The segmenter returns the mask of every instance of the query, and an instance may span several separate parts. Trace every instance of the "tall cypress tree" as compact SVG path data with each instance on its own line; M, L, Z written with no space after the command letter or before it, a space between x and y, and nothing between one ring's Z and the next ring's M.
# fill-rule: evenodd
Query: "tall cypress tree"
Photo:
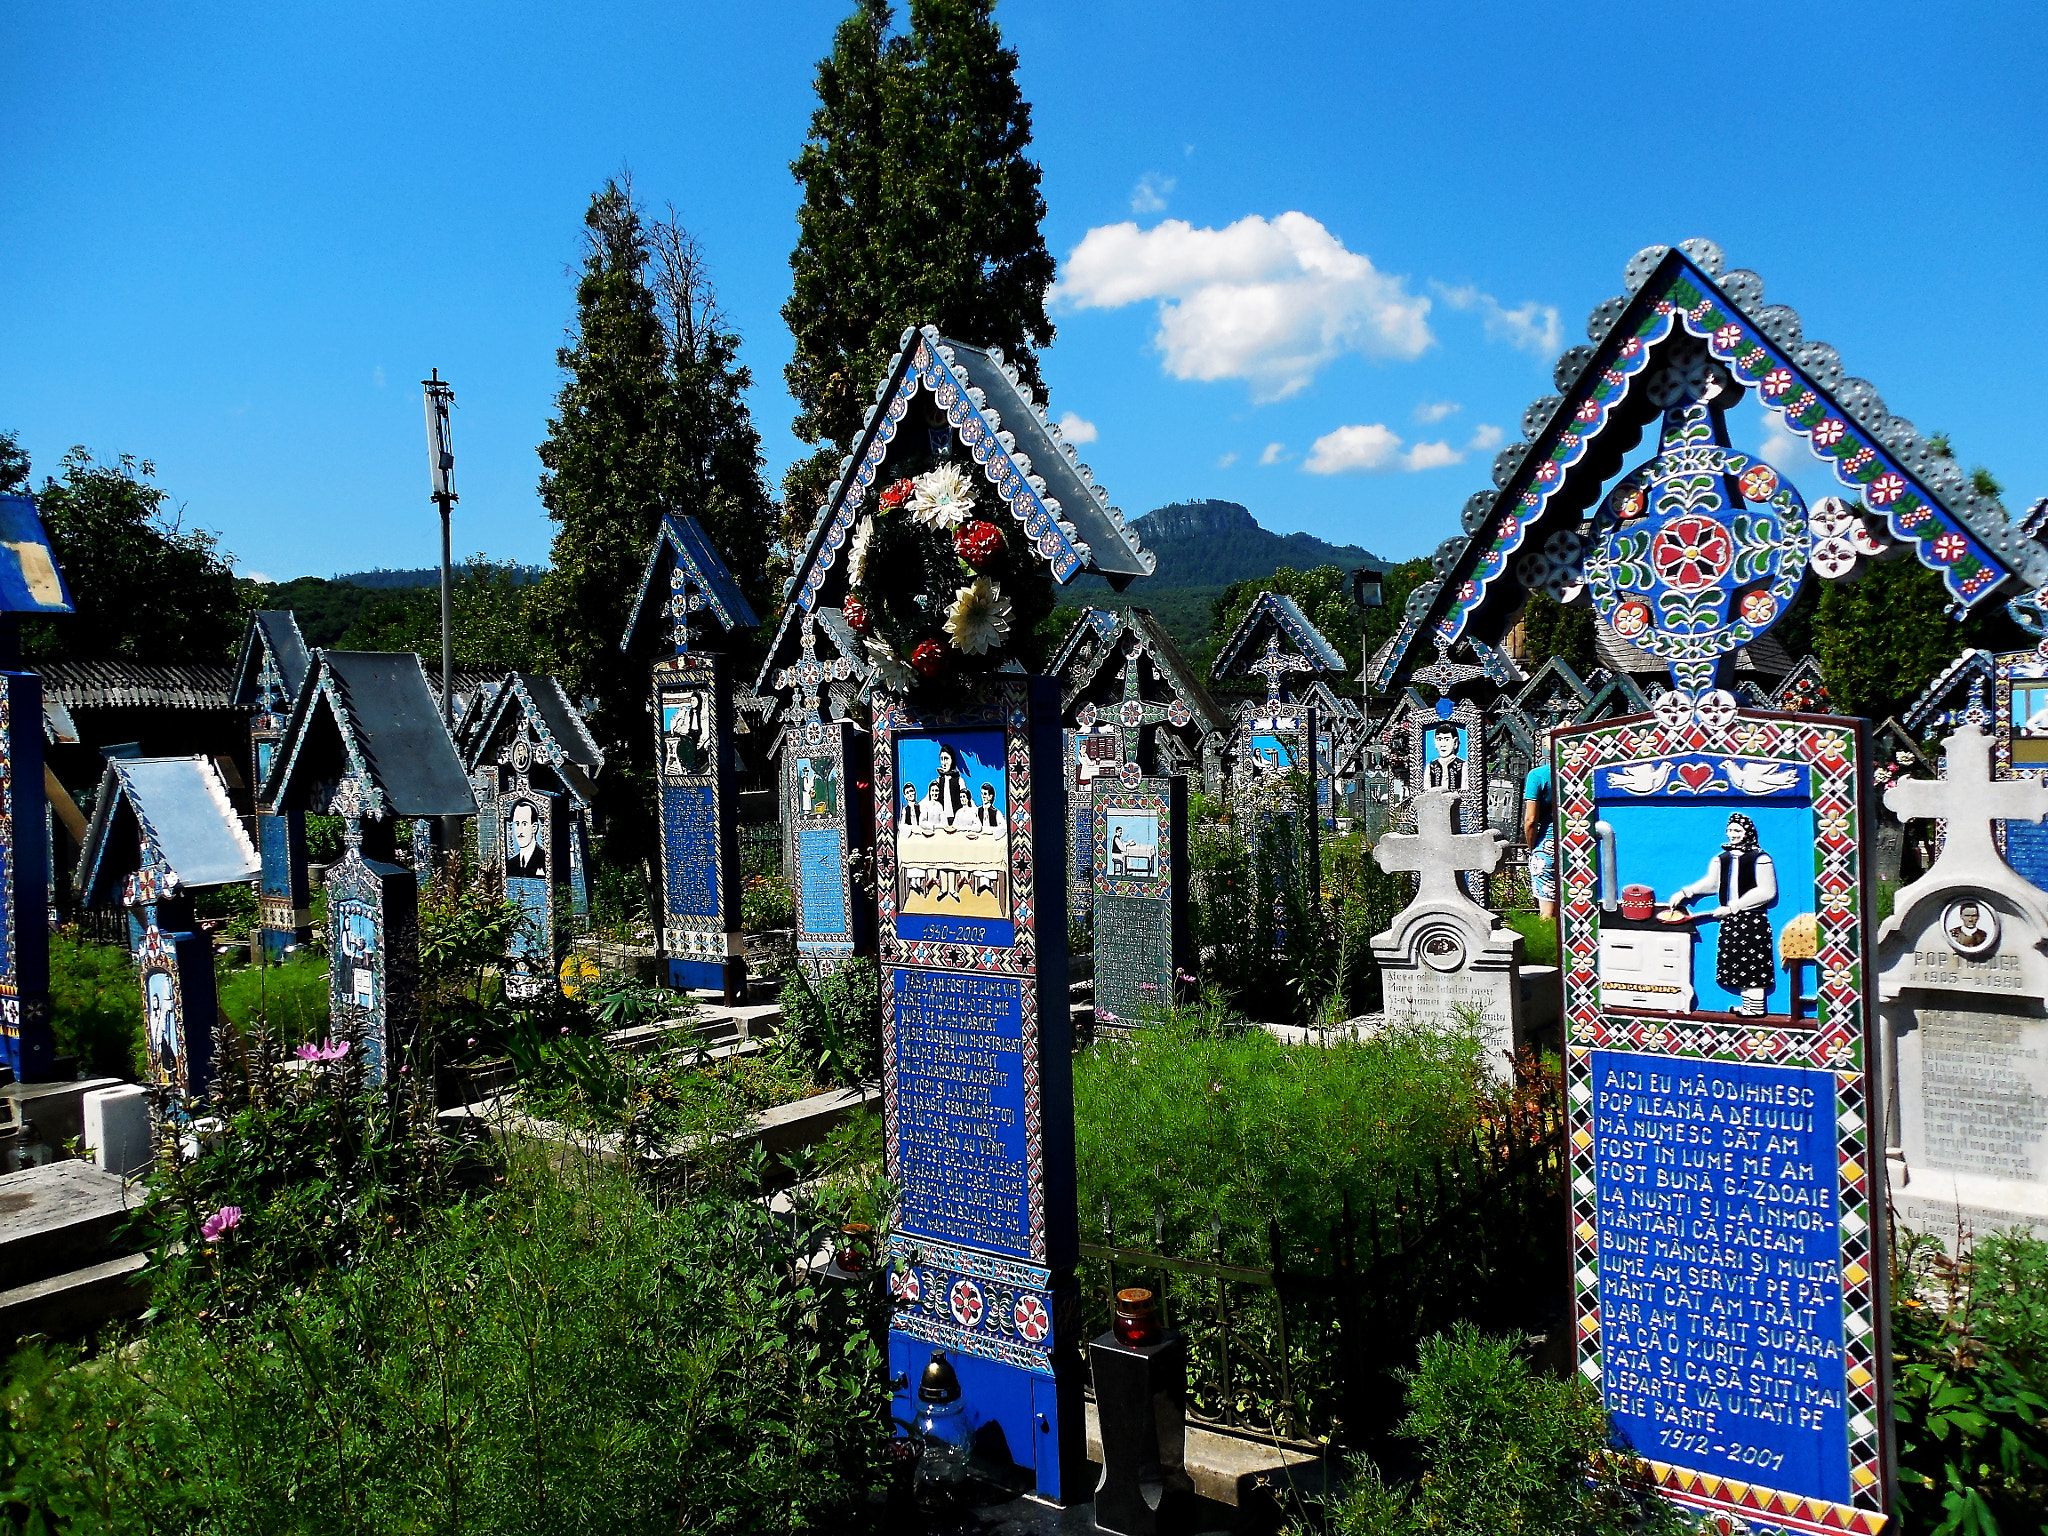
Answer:
M850 451L875 384L908 324L932 323L962 341L998 345L1036 383L1036 350L1053 340L1043 298L1056 270L1038 229L1044 213L1039 167L1024 155L1031 139L1030 108L1015 83L1017 55L1003 44L990 0L910 0L905 32L890 36L893 13L886 0L859 0L817 73L818 108L792 171L803 188L792 295L782 311L796 345L784 377L799 406L793 430L820 450L791 468L784 482L785 535L793 542L806 532L840 455Z
M629 185L613 180L593 197L589 210L576 331L557 359L567 376L542 445L540 495L557 527L550 570L532 601L533 618L571 695L595 700L589 724L610 757L598 789L603 858L616 867L636 866L653 850L650 779L653 747L646 716L647 655L626 656L618 645L660 518L671 511L699 517L755 604L765 611L770 580L767 553L776 511L761 478L760 444L743 399L750 378L736 360L738 340L722 322L696 246L673 219L650 225L634 202Z

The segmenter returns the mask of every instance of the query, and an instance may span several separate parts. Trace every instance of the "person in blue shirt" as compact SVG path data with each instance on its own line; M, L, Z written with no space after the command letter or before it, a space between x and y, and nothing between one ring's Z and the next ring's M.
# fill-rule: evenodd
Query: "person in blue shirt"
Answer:
M1537 903L1540 918L1554 922L1558 913L1552 772L1549 756L1549 735L1545 733L1543 760L1525 775L1523 792L1522 840L1529 849L1528 868L1532 893Z

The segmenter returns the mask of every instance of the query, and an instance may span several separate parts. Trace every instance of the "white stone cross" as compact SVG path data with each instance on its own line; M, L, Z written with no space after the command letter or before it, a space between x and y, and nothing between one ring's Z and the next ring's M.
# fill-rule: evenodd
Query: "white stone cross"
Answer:
M1427 790L1415 797L1417 833L1383 835L1373 851L1382 869L1389 873L1408 871L1419 873L1419 885L1414 905L1436 902L1462 903L1469 900L1457 881L1458 873L1469 870L1490 873L1500 866L1505 844L1499 833L1489 828L1475 833L1454 833L1451 812L1460 795L1453 791Z
M2005 866L1993 837L1992 822L2006 820L2040 821L2048 812L2048 785L2034 779L1994 780L1991 773L1992 739L1973 723L1965 723L1944 741L1946 777L1939 780L1903 780L1884 792L1885 805L1901 819L1938 818L1947 822L1942 851L1920 884L1941 879L1957 884L1985 883L1989 872Z

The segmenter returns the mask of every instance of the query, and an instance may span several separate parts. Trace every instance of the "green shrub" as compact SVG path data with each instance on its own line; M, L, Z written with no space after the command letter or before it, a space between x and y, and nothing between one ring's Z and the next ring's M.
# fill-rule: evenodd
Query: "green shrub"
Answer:
M49 947L52 1026L58 1054L75 1055L88 1074L147 1080L147 1067L139 983L133 962L126 948L86 941L75 927L65 927L52 936Z
M1333 1536L1599 1536L1685 1532L1694 1525L1652 1493L1644 1465L1630 1452L1610 1447L1608 1420L1596 1388L1576 1376L1554 1379L1532 1373L1512 1340L1485 1337L1468 1324L1424 1342L1416 1370L1405 1373L1408 1413L1396 1433L1416 1446L1424 1470L1413 1483L1389 1486L1369 1464L1354 1465L1351 1491L1329 1514Z
M329 968L324 956L302 952L279 960L217 971L218 1003L232 1024L242 1028L266 1021L270 1035L283 1045L322 1041L329 1032Z
M1504 922L1524 937L1524 959L1527 964L1553 966L1559 965L1559 944L1556 921L1543 919L1533 912L1513 912L1505 915Z
M2003 1233L1972 1243L1962 1240L1954 1257L1924 1235L1902 1234L1893 1265L1894 1408L1899 1428L1900 1504L1916 1530L1993 1534L2048 1529L2048 1243L2026 1234Z
M814 984L798 968L790 971L781 996L783 1020L776 1046L795 1066L824 1082L845 1087L878 1080L881 1068L881 1007L878 966L872 958L856 958Z
M742 928L745 933L757 933L789 928L794 922L794 898L788 881L782 875L762 873L747 876L743 885L741 909Z
M223 924L222 932L230 939L246 939L257 925L260 911L254 888L245 882L217 887L199 892L193 898L194 915L201 921L220 920Z
M886 1372L866 1325L839 1296L813 1289L789 1260L811 1237L754 1201L722 1194L665 1206L617 1170L588 1169L573 1188L542 1168L518 1164L498 1192L457 1205L292 1291L270 1293L243 1311L223 1307L199 1274L160 1312L139 1352L104 1352L67 1370L74 1356L31 1348L17 1357L4 1391L0 1519L14 1529L131 1532L559 1533L782 1532L847 1528L849 1513L884 1476ZM203 1249L201 1271L243 1240L239 1230Z
M1302 1240L1320 1242L1348 1196L1361 1213L1469 1136L1488 1098L1475 1032L1394 1028L1366 1041L1302 1047L1285 1045L1263 1030L1233 1027L1219 995L1212 991L1197 1005L1163 1012L1128 1039L1101 1042L1074 1058L1077 1169L1083 1211L1092 1219L1107 1199L1121 1229L1149 1231L1163 1217L1168 1248L1199 1239L1206 1250L1214 1230L1237 1262L1265 1263L1268 1221Z
M344 821L342 817L308 813L305 818L306 857L309 863L331 865L340 859L344 851Z

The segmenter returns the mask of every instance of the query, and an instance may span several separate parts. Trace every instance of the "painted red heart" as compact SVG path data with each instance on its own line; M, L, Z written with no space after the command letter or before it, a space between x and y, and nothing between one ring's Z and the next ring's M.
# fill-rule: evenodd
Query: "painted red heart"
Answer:
M1697 791L1713 777L1712 765L1701 763L1679 764L1677 771L1680 778L1692 789Z

